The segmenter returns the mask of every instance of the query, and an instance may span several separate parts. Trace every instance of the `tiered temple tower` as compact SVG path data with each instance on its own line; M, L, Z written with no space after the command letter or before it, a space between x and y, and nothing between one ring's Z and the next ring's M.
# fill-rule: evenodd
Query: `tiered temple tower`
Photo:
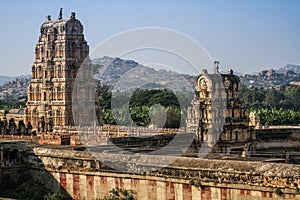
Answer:
M233 74L233 70L229 69L227 74L222 74L219 72L218 61L215 61L215 74L208 74L206 70L203 70L202 74L197 78L196 87L197 94L192 102L192 106L188 108L187 125L187 131L196 133L196 135L198 140L213 145L218 141L218 143L227 142L244 142L252 139L251 128L249 125L249 119L248 110L242 107L242 102L237 96L240 86L240 81L239 77Z
M75 13L71 13L70 18L62 18L62 9L57 20L51 20L51 16L47 16L46 20L41 26L39 39L35 49L34 63L32 67L32 78L28 90L28 98L27 107L25 111L25 117L26 123L31 122L33 129L41 132L48 131L52 131L55 126L70 126L74 125L72 113L72 91L76 75L82 63L89 56L89 47L84 38L83 30L83 26L80 21L75 18Z

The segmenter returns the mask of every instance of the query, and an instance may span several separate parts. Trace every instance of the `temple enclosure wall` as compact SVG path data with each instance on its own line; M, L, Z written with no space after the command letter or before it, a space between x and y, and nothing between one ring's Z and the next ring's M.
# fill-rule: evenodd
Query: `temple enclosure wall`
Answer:
M295 199L300 199L299 191L300 179L300 166L298 165L239 161L217 160L211 160L196 158L179 158L172 164L163 168L152 171L141 173L120 172L113 169L96 160L88 151L76 151L69 147L63 147L51 148L26 145L26 143L7 142L0 144L1 165L0 169L1 179L5 170L16 170L15 166L20 167L22 164L29 173L31 178L39 182L41 186L47 188L53 192L61 192L75 199L94 199L102 197L107 194L110 189L118 187L128 189L133 189L137 194L137 199L231 199L274 199L278 198ZM119 161L119 154L107 154L102 161L108 161L115 162L116 165L127 167L138 167L139 162L132 163L132 157L124 155ZM162 161L169 158L166 156L153 156L149 155L142 158L143 162L139 165L146 168L152 168L151 164L155 159L158 163L154 166L163 166Z
M277 148L292 148L299 149L300 147L300 127L289 128L281 127L272 127L272 128L256 130L256 135L257 139L256 143L256 148L262 149Z

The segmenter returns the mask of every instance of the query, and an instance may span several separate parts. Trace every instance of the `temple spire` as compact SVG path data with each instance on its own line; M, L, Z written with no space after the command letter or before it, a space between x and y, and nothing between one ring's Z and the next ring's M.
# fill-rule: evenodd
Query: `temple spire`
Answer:
M219 70L219 66L220 62L218 61L214 61L214 73L216 74L220 73Z
M60 8L59 17L58 18L59 20L63 18L62 17L63 13L62 15L63 8Z

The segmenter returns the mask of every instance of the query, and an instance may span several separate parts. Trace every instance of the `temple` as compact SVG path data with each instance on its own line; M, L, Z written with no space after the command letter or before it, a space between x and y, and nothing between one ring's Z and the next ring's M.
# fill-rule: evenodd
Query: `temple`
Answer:
M89 56L89 47L84 37L83 30L83 26L80 21L75 18L75 13L71 13L70 18L62 18L62 9L57 20L51 20L50 16L46 16L46 21L41 25L38 43L36 44L34 56L34 63L32 67L32 78L28 90L28 98L27 107L25 110L25 123L31 122L33 130L40 132L51 131L57 126L70 126L74 125L72 113L72 91L76 75L82 63Z
M228 142L245 142L254 139L253 127L249 125L249 118L248 109L242 107L242 101L238 98L237 94L240 88L240 81L239 77L233 74L233 70L229 69L227 74L221 74L219 71L219 62L215 61L215 72L212 74L208 74L207 70L204 69L202 73L198 76L195 87L197 93L188 110L186 124L187 122L187 131L196 133L197 139L201 142L205 142L209 145L213 146L218 140L218 145L222 144L222 142L228 144Z
M145 129L145 127L131 127L102 124L99 104L97 104L97 82L93 77L93 70L89 58L89 47L84 37L83 26L80 21L76 19L75 12L68 18L63 18L62 9L57 18L53 21L49 15L41 26L39 39L36 45L34 55L34 62L32 68L32 77L28 89L28 100L26 109L0 110L0 135L23 136L37 136L39 144L68 145L83 145L82 140L85 138L94 145L106 144L107 138L122 138L137 137L141 135L162 135L160 141L167 141L172 139L172 134L181 133L191 133L195 134L196 143L192 143L198 148L203 145L217 152L229 152L229 148L239 148L243 150L250 146L253 150L261 138L269 138L268 133L279 132L283 135L293 134L294 127L281 133L278 128L262 127L259 121L259 116L255 113L249 115L248 109L243 107L238 95L241 86L240 79L230 68L226 75L219 72L219 62L215 60L215 68L214 73L210 74L205 70L198 76L195 85L196 93L187 112L186 126L181 129ZM85 137L78 137L81 130ZM104 126L97 126L97 121Z
M259 115L255 113L249 114L247 109L243 107L238 95L241 86L239 77L234 74L231 68L226 75L219 72L219 62L215 61L215 73L209 74L205 68L197 78L195 85L195 95L187 112L186 127L173 129L110 125L97 126L97 119L101 124L100 108L96 99L98 95L95 87L98 83L93 77L93 71L89 56L89 47L84 38L82 25L73 12L69 19L63 18L62 8L57 19L52 21L49 15L41 27L40 36L35 48L35 56L32 68L32 78L28 87L28 100L26 109L0 110L0 195L6 195L7 199L27 199L30 195L38 200L37 190L48 192L44 199L55 197L51 193L64 194L67 198L60 199L93 199L106 198L109 192L118 189L132 189L138 199L262 199L267 200L283 198L288 199L300 199L300 126L268 127L260 125ZM9 196L19 193L25 197ZM190 147L184 147L188 143ZM293 163L288 165L283 163Z

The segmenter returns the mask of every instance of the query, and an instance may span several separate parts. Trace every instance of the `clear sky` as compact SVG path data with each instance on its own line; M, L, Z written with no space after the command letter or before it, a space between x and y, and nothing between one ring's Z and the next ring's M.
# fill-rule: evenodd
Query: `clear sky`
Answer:
M69 17L72 11L76 11L76 16L83 24L86 39L92 49L109 37L120 32L135 28L148 27L161 27L175 30L190 36L205 48L213 59L221 61L221 69L231 67L236 71L247 73L258 71L264 68L277 68L289 63L300 65L300 0L209 0L205 1L197 0L166 0L162 1L138 0L125 1L117 0L105 1L53 0L43 1L33 0L23 1L2 0L0 4L0 19L1 23L0 52L1 58L0 63L1 69L0 74L13 76L24 74L29 74L33 61L33 53L35 45L38 39L40 26L45 20L45 16L49 14L53 19L57 18L60 7L64 7L64 17Z

